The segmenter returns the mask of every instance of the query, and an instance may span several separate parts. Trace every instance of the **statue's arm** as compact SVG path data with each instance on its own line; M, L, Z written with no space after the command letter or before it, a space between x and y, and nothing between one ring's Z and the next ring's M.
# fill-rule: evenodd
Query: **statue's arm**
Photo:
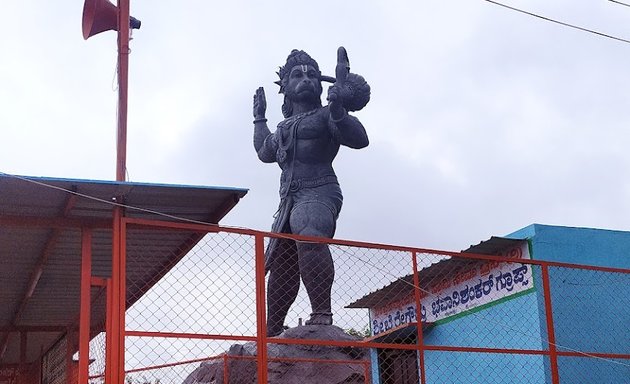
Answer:
M336 119L330 116L331 127L340 144L356 149L360 149L368 146L369 142L366 130L358 118L350 115L344 111L343 117Z
M276 154L278 147L277 139L275 134L270 132L265 121L260 121L254 123L254 146L260 160L266 163L272 163L276 161Z
M365 129L360 121L355 117L346 113L339 119L334 119L331 115L330 120L330 125L333 136L336 137L340 144L356 149L360 149L368 146L369 140Z
M356 117L349 115L343 105L343 101L340 95L339 87L333 86L328 89L328 105L329 125L333 136L338 140L340 144L351 148L358 149L368 146L369 142L366 130L361 123Z
M266 108L266 100L264 90L261 86L256 91L253 102L254 128L254 136L253 138L254 146L260 160L266 163L275 162L278 145L275 134L271 133L267 125L267 119L265 118Z
M348 114L344 108L338 114L329 109L328 118L328 125L330 128L330 132L332 135L340 144L350 148L359 149L367 147L370 142L364 127L357 118Z

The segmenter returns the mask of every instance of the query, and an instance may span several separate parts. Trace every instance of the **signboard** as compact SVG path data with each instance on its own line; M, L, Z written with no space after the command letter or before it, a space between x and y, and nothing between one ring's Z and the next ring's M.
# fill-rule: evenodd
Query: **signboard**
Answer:
M514 295L534 287L533 275L531 265L527 264L487 261L482 264L478 264L447 278L443 279L430 287L427 292L421 292L421 322L437 322ZM379 307L370 309L371 321L371 331L373 336L401 327L409 323L417 322L416 304L413 289L408 296L395 302ZM501 256L515 258L530 258L527 241L522 243L501 253Z

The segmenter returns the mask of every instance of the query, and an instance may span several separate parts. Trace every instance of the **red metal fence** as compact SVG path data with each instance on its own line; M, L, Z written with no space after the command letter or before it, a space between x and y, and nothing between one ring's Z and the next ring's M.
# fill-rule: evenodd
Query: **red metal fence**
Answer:
M123 314L122 342L101 334L90 341L90 382L100 383L108 376L108 365L116 365L116 351L104 352L116 347L122 358L127 383L242 383L291 382L283 374L305 383L483 383L506 382L537 383L630 383L630 270L578 266L521 258L527 242L505 252L503 256L468 254L332 240L328 242L336 270L331 299L334 323L347 338L266 337L266 283L263 252L271 234L239 229L121 218L125 234L153 231L190 231L206 235L158 280L143 283L151 288L125 286L127 302L134 303ZM291 328L299 327L310 314L309 299L302 286L285 322ZM135 262L171 246L165 241L144 249L122 249L122 254L133 252ZM315 243L322 239L292 237L301 242ZM130 257L119 278L125 281L125 270L132 269ZM129 292L142 292L136 298ZM97 302L92 290L91 301ZM93 308L112 307L104 304Z

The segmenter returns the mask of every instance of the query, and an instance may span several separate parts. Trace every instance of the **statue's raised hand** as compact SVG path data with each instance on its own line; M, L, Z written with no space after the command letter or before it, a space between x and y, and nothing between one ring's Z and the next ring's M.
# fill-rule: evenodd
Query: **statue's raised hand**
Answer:
M266 111L267 106L266 101L264 89L263 87L259 87L256 91L253 97L253 113L254 119L264 119Z
M345 110L343 106L343 101L341 93L341 89L335 84L328 89L328 93L327 97L330 114L333 119L337 120L343 117L345 113Z

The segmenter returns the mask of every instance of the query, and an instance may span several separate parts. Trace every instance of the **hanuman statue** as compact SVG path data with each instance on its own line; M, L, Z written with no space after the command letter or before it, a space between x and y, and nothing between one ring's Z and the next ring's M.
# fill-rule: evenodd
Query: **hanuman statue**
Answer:
M267 127L265 94L262 86L256 90L253 100L254 130L254 146L260 160L266 163L278 163L282 171L280 182L280 203L271 231L313 237L333 238L337 221L342 205L343 196L332 163L342 145L356 149L365 148L369 142L365 129L358 119L347 112L362 109L370 99L370 87L362 77L349 72L349 64L346 50L341 46L337 53L336 77L323 76L316 61L303 51L294 49L288 57L286 63L278 70L280 91L284 96L282 110L285 120L279 123L274 133ZM328 245L323 243L305 242L280 237L271 239L266 251L265 268L269 272L267 306L267 336L275 336L283 332L285 318L298 293L301 279L306 289L312 309L307 325L332 325L331 293L334 277L334 264ZM322 81L335 83L328 90L326 107L321 105Z

